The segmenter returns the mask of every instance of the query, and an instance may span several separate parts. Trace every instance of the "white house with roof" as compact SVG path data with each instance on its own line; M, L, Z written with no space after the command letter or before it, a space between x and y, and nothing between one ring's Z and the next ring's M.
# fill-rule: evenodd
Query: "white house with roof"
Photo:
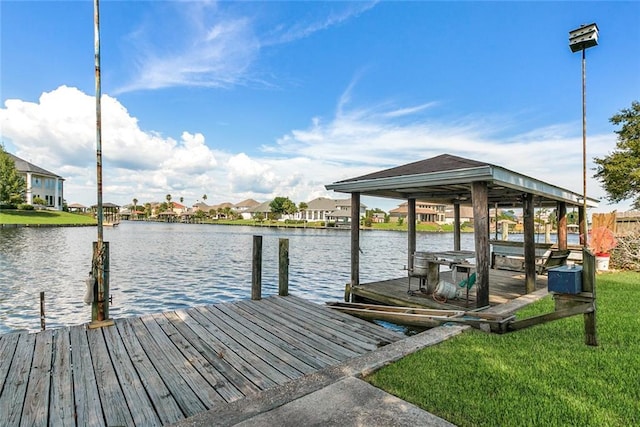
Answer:
M422 201L417 200L415 210L416 220L420 222L431 222L441 224L445 223L446 213L446 205L442 204ZM406 218L408 214L408 202L404 202L396 208L389 211L390 218Z
M25 202L32 205L35 198L40 198L44 200L47 206L59 210L63 210L64 196L64 179L60 176L46 170L14 155L7 153L14 162L17 172L25 179L26 185Z
M298 212L296 215L296 219L310 221L325 221L350 222L351 214L351 199L333 199L325 197L319 197L307 203L307 208ZM366 210L366 206L361 203L360 210L360 217L364 217Z
M252 214L249 210L261 204L253 199L247 199L234 205L233 209L242 216L243 219L252 219Z

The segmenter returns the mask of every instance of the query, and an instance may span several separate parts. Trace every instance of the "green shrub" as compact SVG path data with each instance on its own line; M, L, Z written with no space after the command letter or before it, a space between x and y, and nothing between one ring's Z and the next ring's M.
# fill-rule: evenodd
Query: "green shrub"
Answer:
M29 204L25 204L20 204L18 207L19 210L34 210L34 206Z

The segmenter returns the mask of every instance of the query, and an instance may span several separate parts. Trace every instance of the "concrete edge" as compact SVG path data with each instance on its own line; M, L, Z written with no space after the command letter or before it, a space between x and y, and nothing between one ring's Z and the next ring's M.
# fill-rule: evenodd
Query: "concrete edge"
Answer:
M461 325L444 325L398 341L358 357L353 358L337 365L331 366L258 393L229 403L217 404L209 410L173 424L174 427L220 426L231 426L278 407L321 389L346 377L364 377L383 367L423 348L437 344L468 330L471 326Z

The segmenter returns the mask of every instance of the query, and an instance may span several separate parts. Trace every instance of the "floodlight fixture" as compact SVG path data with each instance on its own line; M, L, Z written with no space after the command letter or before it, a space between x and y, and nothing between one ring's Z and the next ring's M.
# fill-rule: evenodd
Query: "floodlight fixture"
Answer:
M582 140L583 162L583 207L584 217L580 232L581 236L580 241L584 247L588 247L587 204L586 147L586 57L585 53L586 49L598 45L598 38L599 30L595 22L590 24L585 24L576 29L569 32L569 46L572 52L582 52Z

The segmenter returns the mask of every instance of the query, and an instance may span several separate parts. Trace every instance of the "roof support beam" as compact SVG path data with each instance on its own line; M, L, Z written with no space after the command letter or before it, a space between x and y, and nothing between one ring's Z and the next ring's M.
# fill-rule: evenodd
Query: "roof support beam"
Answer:
M472 197L474 220L474 228L476 259L476 269L477 279L476 283L477 295L476 299L477 307L484 307L489 305L489 241L487 232L489 223L488 190L486 182L472 182Z
M534 205L533 194L527 192L523 197L524 242L525 283L525 288L527 293L531 293L535 291L536 274L535 257L535 236L534 213Z
M351 194L351 287L358 286L359 284L359 250L360 252L359 236L360 192L355 192Z
M413 263L414 261L413 256L416 250L416 199L410 198L408 201L408 212L407 216L408 238L408 263L409 271L413 271Z

